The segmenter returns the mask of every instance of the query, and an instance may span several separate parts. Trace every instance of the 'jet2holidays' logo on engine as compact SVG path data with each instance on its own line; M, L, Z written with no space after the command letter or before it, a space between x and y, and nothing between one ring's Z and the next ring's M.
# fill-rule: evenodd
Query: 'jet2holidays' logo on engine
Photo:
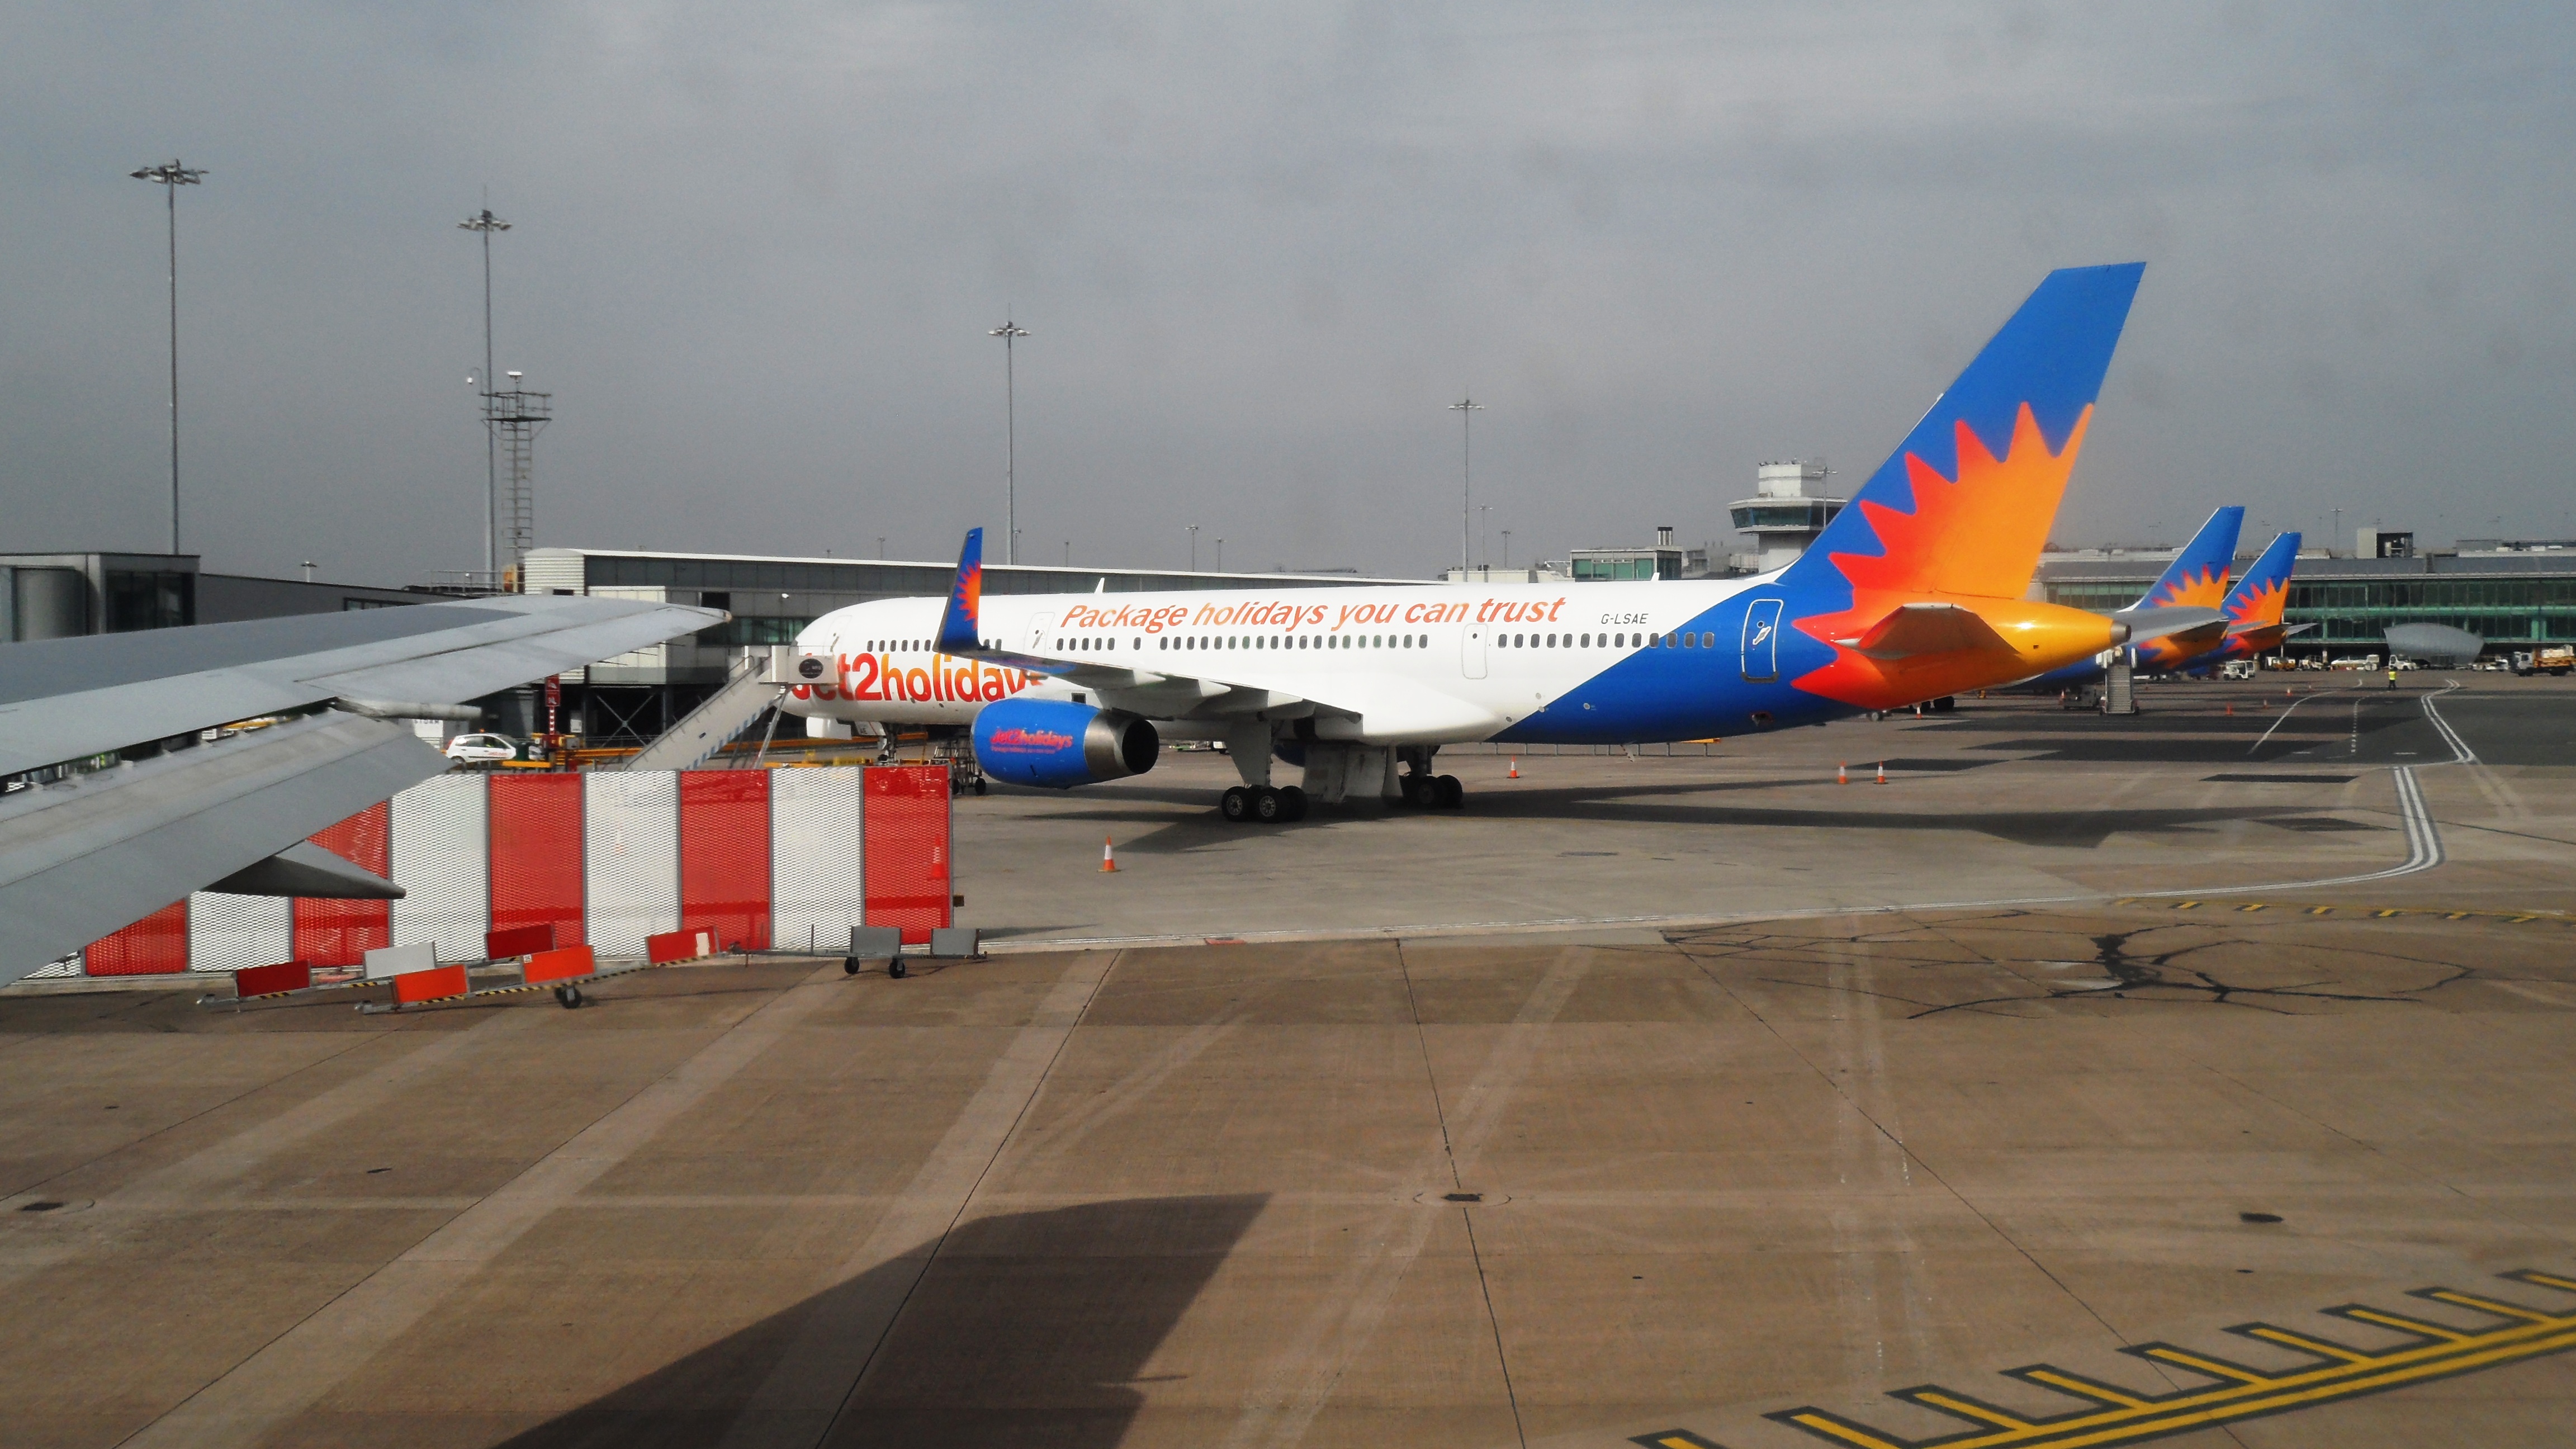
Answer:
M1075 742L1070 735L1048 730L1013 727L994 731L988 738L988 747L1004 753L1024 753L1053 754L1069 747Z

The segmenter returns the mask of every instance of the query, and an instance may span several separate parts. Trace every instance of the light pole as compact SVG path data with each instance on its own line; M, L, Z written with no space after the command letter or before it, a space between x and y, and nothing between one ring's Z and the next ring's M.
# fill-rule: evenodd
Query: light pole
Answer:
M1185 525L1189 538L1189 567L1192 572L1196 572L1196 537L1200 529L1200 525Z
M886 557L886 536L877 536L876 540L877 546L877 556L883 561Z
M171 511L171 552L175 557L180 551L179 468L177 306L175 230L175 193L178 186L200 184L207 171L201 168L189 168L176 158L170 163L148 166L131 173L132 178L164 185L168 220L168 246L170 365Z
M510 229L511 224L497 217L488 207L458 224L459 228L480 234L482 254L484 303L485 365L481 377L481 389L488 396L496 390L493 380L493 325L492 280L490 242L493 233ZM498 506L497 471L497 437L488 420L491 410L487 403L487 488L485 527L487 573L497 585L499 573L496 519Z
M1224 539L1220 537L1215 540L1215 553L1214 572L1223 573L1222 554Z
M1463 580L1472 563L1469 550L1472 521L1471 452L1471 434L1472 412L1484 409L1469 398L1462 397L1461 403L1450 405L1450 410L1460 411L1462 420L1462 546L1461 575Z
M1513 530L1505 529L1500 531L1504 546L1504 563L1507 571L1510 567L1510 542Z
M1017 328L1007 317L1004 328L989 330L988 335L1003 338L1006 349L1006 563L1016 564L1016 543L1019 532L1016 523L1015 440L1015 343L1018 338L1030 335L1026 330Z
M1475 509L1477 520L1477 552L1485 557L1488 569L1490 565L1490 550L1486 547L1487 527L1490 521L1489 516L1492 509L1490 505L1477 505Z

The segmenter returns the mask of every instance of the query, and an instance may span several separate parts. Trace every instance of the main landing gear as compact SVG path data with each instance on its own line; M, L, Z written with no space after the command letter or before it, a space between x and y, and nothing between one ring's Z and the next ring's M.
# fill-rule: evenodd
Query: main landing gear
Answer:
M1457 809L1463 806L1463 787L1454 775L1433 776L1423 773L1407 773L1400 780L1401 798L1404 804L1417 808Z
M1227 789L1221 796L1220 812L1227 821L1237 823L1286 824L1302 819L1308 810L1305 791L1295 786L1273 788L1238 786Z

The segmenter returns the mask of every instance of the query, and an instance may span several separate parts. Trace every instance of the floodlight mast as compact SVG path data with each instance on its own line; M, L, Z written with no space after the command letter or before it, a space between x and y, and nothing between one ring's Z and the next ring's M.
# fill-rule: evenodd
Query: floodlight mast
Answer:
M1016 522L1015 443L1015 379L1014 344L1018 338L1030 335L1026 330L1017 328L1007 315L1004 327L990 330L987 335L1003 338L1006 349L1006 564L1016 564L1016 545L1019 532Z
M493 379L493 314L490 240L493 232L510 230L511 224L498 217L487 207L458 224L459 228L478 233L481 239L484 292L485 365L479 381L481 391L488 398L495 390ZM500 506L497 469L498 435L488 420L491 408L487 401L487 494L484 524L488 574L496 586L500 575L497 517Z
M181 185L198 185L208 173L204 168L188 168L176 157L170 163L148 166L130 173L131 178L164 185L168 224L169 329L170 343L170 497L170 552L175 556L182 550L179 493L178 363L175 222L175 191Z
M1483 405L1474 403L1471 397L1463 397L1460 403L1449 405L1451 411L1460 411L1462 420L1462 532L1461 581L1465 580L1472 563L1469 553L1473 530L1471 459L1471 433L1472 411L1483 410Z

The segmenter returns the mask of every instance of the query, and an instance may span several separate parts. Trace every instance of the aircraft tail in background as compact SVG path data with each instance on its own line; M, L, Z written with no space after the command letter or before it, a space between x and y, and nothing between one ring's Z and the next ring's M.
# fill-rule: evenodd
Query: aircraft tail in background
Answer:
M2229 580L2244 512L2243 507L2231 505L2217 508L2130 612L2178 607L2220 610L2228 596ZM2161 639L2144 640L2136 647L2140 666L2170 670L2218 645L2225 632L2215 623L2209 628Z
M2309 625L2286 626L2284 620L2288 591L2302 537L2297 531L2278 535L2230 591L2222 607L2229 617L2225 643L2211 661L2255 656L2275 647L2288 636L2304 631Z

